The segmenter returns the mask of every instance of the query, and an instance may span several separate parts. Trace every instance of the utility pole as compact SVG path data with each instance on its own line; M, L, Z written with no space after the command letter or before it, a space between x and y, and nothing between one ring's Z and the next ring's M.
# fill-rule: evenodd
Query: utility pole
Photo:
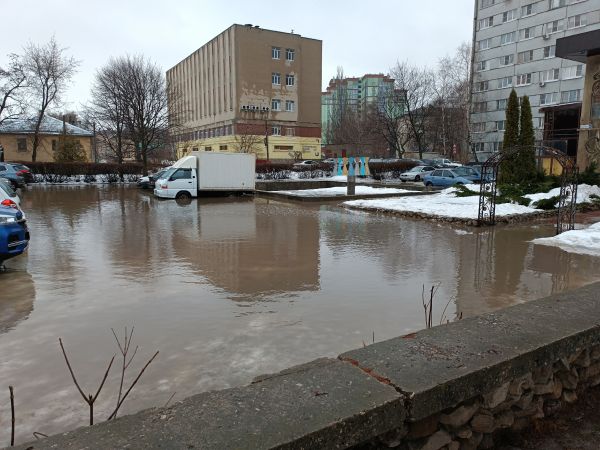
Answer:
M269 151L268 138L269 134L268 123L268 111L265 115L265 138L264 140L266 149L266 153L267 161L269 161Z

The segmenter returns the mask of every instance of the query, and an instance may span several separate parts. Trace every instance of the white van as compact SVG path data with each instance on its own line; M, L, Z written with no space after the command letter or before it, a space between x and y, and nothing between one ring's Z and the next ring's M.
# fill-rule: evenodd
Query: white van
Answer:
M238 192L255 191L255 155L243 153L228 153L192 152L192 154L179 160L156 181L154 191L155 195L162 198L188 198L197 197L199 192Z

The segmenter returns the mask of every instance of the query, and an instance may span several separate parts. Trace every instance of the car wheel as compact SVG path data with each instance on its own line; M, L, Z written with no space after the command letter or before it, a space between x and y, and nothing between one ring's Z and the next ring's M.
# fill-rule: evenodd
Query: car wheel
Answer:
M426 182L425 185L429 187L433 186L433 183L430 181Z
M404 183L408 180L401 179L401 182Z
M419 181L421 180L421 177L418 175L416 175L414 180L418 182Z
M175 199L180 200L190 200L192 199L192 195L187 191L181 191L176 194Z

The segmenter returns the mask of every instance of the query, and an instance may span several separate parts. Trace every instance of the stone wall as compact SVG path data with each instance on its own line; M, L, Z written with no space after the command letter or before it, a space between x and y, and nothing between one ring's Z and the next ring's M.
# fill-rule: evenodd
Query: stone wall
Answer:
M324 358L271 375L260 376L248 386L195 395L168 408L146 410L133 415L27 444L20 449L81 448L169 448L235 449L394 448L405 450L445 450L493 448L495 436L504 430L521 430L540 418L552 415L567 403L572 403L588 389L600 383L600 282L579 289L513 307L373 344L341 355L335 359Z

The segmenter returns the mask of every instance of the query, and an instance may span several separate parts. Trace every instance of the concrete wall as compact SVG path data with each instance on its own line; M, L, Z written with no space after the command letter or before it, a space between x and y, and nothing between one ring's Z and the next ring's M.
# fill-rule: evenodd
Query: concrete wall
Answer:
M335 359L321 359L274 374L259 377L249 386L199 394L167 408L149 410L25 445L20 449L82 448L164 448L241 449L362 448L400 447L414 449L445 450L493 448L495 434L501 430L521 430L530 425L532 420L553 414L565 404L572 403L588 389L600 384L600 329L598 325L600 282L580 289L370 345L341 355Z

